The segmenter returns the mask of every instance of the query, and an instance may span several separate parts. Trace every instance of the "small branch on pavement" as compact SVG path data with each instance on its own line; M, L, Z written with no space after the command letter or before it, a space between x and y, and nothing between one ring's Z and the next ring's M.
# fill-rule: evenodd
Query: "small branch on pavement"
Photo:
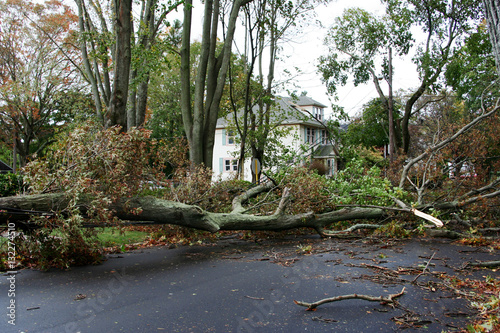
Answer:
M372 296L359 294L355 294L343 295L330 298L323 299L319 301L313 303L309 303L301 301L294 300L294 303L301 306L307 307L306 311L315 311L316 308L321 305L327 303L344 300L351 299L361 299L369 301L380 302L384 304L391 304L395 302L395 298L397 298L403 295L406 289L403 287L402 291L398 293L390 295L386 297L381 296L375 297L377 296Z
M254 297L246 295L245 297L250 299L257 300L264 300L264 298L256 297Z
M316 230L320 235L322 237L335 237L340 238L344 237L348 234L360 229L378 229L382 227L382 225L372 224L356 224L344 230L335 231L327 230L321 227L317 227Z
M412 282L413 285L419 277L424 274L425 274L426 271L430 263L434 257L436 253L435 251L427 262L426 266L424 268L421 273L416 276Z

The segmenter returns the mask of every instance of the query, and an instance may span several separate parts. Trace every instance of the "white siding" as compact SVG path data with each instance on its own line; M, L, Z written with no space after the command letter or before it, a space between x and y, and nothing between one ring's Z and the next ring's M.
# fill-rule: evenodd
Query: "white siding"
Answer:
M218 128L216 131L213 158L213 171L214 173L213 180L223 179L224 180L234 178L236 172L229 172L225 171L225 163L226 159L237 158L237 153L239 150L239 145L229 145L226 130L222 128ZM305 144L306 134L305 125L301 124L297 124L293 125L282 125L285 126L292 127L290 134L283 139L283 144L293 151L298 152L302 144ZM244 164L244 179L250 181L251 181L252 176L250 168L250 159L247 159ZM312 105L308 106L301 106L301 108L306 110L313 114L314 110ZM316 139L320 138L321 132L320 127L315 129Z

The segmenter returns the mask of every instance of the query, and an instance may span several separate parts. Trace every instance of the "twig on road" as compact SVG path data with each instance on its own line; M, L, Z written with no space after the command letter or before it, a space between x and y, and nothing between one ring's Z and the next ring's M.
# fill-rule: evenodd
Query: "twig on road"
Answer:
M381 296L375 297L377 296L372 296L359 294L355 294L343 295L330 298L323 299L316 302L311 303L300 301L294 300L295 304L302 306L307 307L306 311L315 311L317 307L321 305L326 303L344 300L351 299L363 299L363 300L379 302L384 303L394 303L396 298L400 297L404 294L405 288L403 287L402 291L398 293L390 295L386 297Z

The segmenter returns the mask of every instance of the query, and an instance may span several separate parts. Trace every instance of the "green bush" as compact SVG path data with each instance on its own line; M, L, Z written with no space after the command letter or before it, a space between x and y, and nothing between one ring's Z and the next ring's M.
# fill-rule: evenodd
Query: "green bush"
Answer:
M0 197L12 196L18 193L22 190L23 184L23 180L21 175L12 173L8 173L4 174L0 174Z

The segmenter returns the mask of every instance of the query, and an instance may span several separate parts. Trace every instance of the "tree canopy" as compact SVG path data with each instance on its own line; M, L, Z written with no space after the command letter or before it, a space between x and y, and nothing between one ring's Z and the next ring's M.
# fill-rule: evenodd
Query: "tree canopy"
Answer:
M71 120L67 116L74 116L75 112L71 112L67 102L76 103L78 99L84 100L86 95L84 83L78 72L79 55L74 45L76 41L75 31L77 19L69 7L56 2L37 4L27 1L1 1L0 6L0 122L2 128L2 139L12 147L20 158L20 165L24 166L30 157L43 149L54 133L55 127ZM78 104L82 111L93 107L86 102Z

